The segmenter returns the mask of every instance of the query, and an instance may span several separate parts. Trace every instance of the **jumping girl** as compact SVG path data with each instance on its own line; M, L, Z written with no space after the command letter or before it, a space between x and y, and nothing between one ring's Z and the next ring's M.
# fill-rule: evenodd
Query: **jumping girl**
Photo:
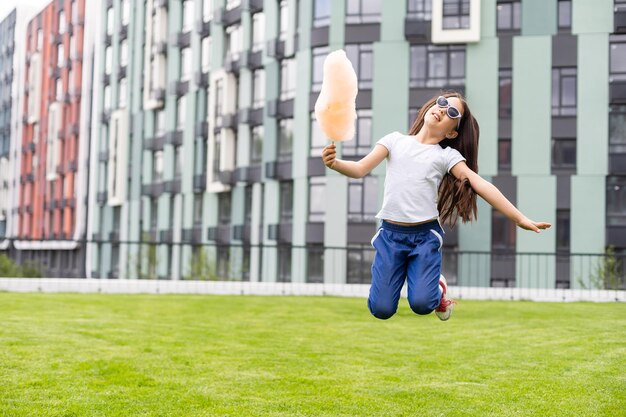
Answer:
M388 319L396 312L403 283L408 280L408 302L414 312L421 315L429 314L434 310L441 320L449 320L455 302L447 296L447 283L441 272L442 229L439 222L454 225L459 216L464 223L476 219L476 193L523 229L536 232L551 227L549 223L532 221L525 216L493 185L478 175L477 162L479 127L464 98L459 93L448 93L430 100L422 107L408 134L393 132L380 139L370 153L359 161L347 161L336 158L336 146L332 144L323 148L322 159L327 167L351 178L363 178L387 157L387 167L382 208L376 217L383 223L371 242L376 251L372 267L372 281L368 301L369 311L378 319Z

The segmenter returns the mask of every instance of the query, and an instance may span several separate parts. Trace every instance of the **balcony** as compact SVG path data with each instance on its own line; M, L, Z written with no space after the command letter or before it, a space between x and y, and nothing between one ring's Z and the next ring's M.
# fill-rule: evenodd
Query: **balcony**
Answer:
M111 233L110 231L108 238L111 243L119 243L120 239L119 231L112 231Z
M241 5L229 10L223 7L219 8L215 13L214 20L218 23L224 26L229 26L241 21L242 10L242 6Z
M153 55L163 55L167 54L167 43L168 42L160 40L162 41L155 41L152 47L152 51Z
M50 67L48 71L48 74L50 78L58 79L61 75L61 70L59 67L55 66L56 67Z
M127 66L126 65L118 67L117 74L117 79L119 80L126 77L127 75Z
M170 45L174 47L181 48L185 48L190 46L190 43L191 33L189 32L182 33L180 32L175 34L171 35L170 40Z
M194 83L198 86L204 88L208 87L209 83L209 75L210 74L199 71L197 71L194 75Z
M235 179L234 172L232 171L220 171L218 174L218 178L219 182L223 184L234 185L235 183Z
M431 33L431 21L418 20L414 18L406 17L404 24L404 28L405 38L409 40L430 41Z
M268 239L275 240L280 243L291 243L292 239L292 223L281 223L279 224L272 224L268 225Z
M111 115L111 111L109 110L104 110L101 114L100 119L101 123L107 125L109 124L110 119Z
M266 52L268 56L280 60L285 57L285 42L278 39L274 39L267 42L266 47Z
M209 227L207 233L207 239L211 241L215 241L217 243L230 243L230 226L225 226Z
M183 229L181 237L182 243L194 244L198 244L202 243L202 231L201 227L197 226L190 229Z
M196 22L196 31L200 36L202 38L209 36L210 36L211 32L211 23L210 21L206 22L202 19L201 19Z
M98 158L99 162L108 162L109 158L109 154L108 150L103 150L98 153Z
M253 126L257 126L263 124L263 108L246 108L240 110L238 114L238 119L239 123L246 124Z
M96 197L97 203L100 205L105 205L108 199L106 190L102 192L98 192L97 195L97 199Z
M102 77L102 82L105 86L110 84L111 79L111 75L108 73L104 73Z
M234 130L236 130L238 125L238 118L237 114L224 114L222 118L222 127L224 128L228 128Z
M283 162L275 161L265 163L265 174L267 178L279 180L292 179L292 161L281 161Z
M130 25L126 24L120 27L119 36L120 41L127 39L129 26Z
M151 197L152 198L156 198L163 194L164 192L164 183L162 182L155 182L151 184L146 184L142 185L142 195Z
M263 10L263 0L243 0L242 3L242 9L245 10L249 10L251 14L253 14L259 12Z
M78 123L72 123L70 126L70 134L74 136L78 136L80 132L80 127Z
M626 104L626 81L613 81L609 83L610 101L611 104Z
M246 225L237 225L233 226L233 238L234 240L238 240L244 242L250 242L251 230L251 228L249 224L244 224Z
M240 61L240 66L250 69L257 69L263 67L262 56L262 51L247 51L242 54Z
M147 138L144 140L144 144L143 149L149 151L153 151L151 152L162 150L164 149L165 139L166 135L161 135L151 138Z
M70 160L67 164L67 172L71 172L73 173L77 172L77 161L75 160Z
M160 101L164 100L165 96L165 90L163 89L155 89L151 91L150 97L151 99L156 101Z
M178 130L173 132L168 132L165 137L165 143L171 145L175 146L179 146L183 144L183 132L182 130Z
M172 243L173 241L173 230L171 229L166 229L168 230L163 230L159 231L159 241L162 243Z
M206 183L207 179L206 174L201 174L197 175L194 175L193 180L193 192L196 193L204 192L206 189Z
M172 81L169 86L169 93L178 97L180 97L187 93L189 90L189 81L185 81L177 80L176 81Z
M293 98L288 100L272 100L267 103L267 107L269 117L280 119L293 117L294 113L294 102Z
M240 67L241 67L239 55L235 56L228 54L225 59L224 62L223 67L224 65L224 70L228 72L239 73Z
M169 181L165 181L163 184L163 189L165 193L172 194L180 194L181 192L181 180L179 177L178 179L174 179Z
M195 131L195 136L206 138L208 135L208 122L206 121L201 121L196 124Z

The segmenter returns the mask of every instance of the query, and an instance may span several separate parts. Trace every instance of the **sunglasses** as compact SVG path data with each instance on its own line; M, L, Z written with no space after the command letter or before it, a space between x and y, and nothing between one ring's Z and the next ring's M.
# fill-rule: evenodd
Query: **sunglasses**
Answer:
M462 116L459 110L455 106L451 106L447 98L443 96L439 96L436 101L436 104L441 108L446 108L446 112L448 116L453 119L458 119L457 124L457 130L459 129Z

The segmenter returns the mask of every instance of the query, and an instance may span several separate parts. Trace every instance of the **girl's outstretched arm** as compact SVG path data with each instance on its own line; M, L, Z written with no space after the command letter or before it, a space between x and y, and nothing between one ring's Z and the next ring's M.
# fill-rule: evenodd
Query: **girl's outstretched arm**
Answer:
M459 179L468 179L472 188L479 195L493 207L505 215L523 229L534 231L538 233L543 229L551 228L551 224L544 222L536 222L529 219L524 215L501 193L497 187L485 180L472 170L462 161L455 165L451 170L452 175Z
M388 154L387 148L383 145L377 144L370 153L358 161L347 161L339 159L336 159L336 146L334 143L325 147L322 152L322 158L326 166L342 174L352 178L362 178L370 172L386 158Z

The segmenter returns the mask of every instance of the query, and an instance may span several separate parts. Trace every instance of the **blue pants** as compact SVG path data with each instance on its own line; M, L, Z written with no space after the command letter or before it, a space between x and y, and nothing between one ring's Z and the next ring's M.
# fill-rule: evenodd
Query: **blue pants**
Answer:
M415 313L422 315L431 313L440 303L441 295L439 284L439 279L441 271L441 251L443 231L438 221L434 221L414 226L403 226L383 221L382 225L372 240L372 245L376 250L372 268L372 282L368 302L369 311L378 319L389 319L397 310L401 290L406 279L408 283L408 301L411 308Z

